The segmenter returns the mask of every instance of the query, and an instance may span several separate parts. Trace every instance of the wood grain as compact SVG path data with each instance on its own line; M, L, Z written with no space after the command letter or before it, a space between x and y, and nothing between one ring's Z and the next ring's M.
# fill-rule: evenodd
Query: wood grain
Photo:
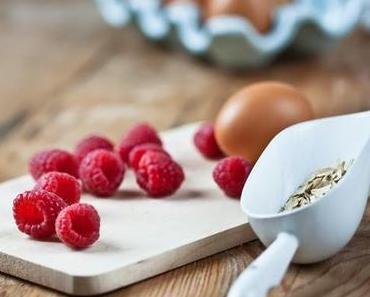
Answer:
M94 206L101 213L100 239L88 249L75 253L69 248L52 240L41 242L29 240L19 233L13 221L11 210L14 197L20 192L32 189L35 183L31 176L25 176L0 184L0 195L3 204L0 212L3 222L0 226L0 271L74 295L94 295L104 293L125 286L234 247L256 239L249 225L247 218L240 208L240 202L234 199L227 199L210 177L215 163L201 157L192 143L192 137L200 123L186 125L169 130L161 134L164 147L170 153L172 158L182 164L186 178L179 190L167 199L148 199L144 193L138 189L134 174L130 171L125 173L125 178L122 186L115 196L104 199L99 199L86 193L82 195L81 200Z
M226 98L234 91L244 85L258 80L275 79L293 83L304 91L311 101L318 116L323 116L370 109L370 37L363 32L357 32L343 41L337 49L317 57L301 58L285 55L268 68L252 72L238 73L227 72L190 57L178 51L173 51L162 45L154 45L145 40L132 28L118 30L107 27L100 19L94 8L92 1L84 0L65 1L61 0L1 0L0 7L0 181L25 173L29 156L37 150L46 146L72 147L73 143L83 135L92 131L102 132L117 140L131 123L141 120L149 120L160 130L201 119L212 119ZM311 266L292 266L284 280L283 284L272 292L271 296L323 296L328 297L349 296L354 297L369 296L370 286L370 209L367 214L357 235L342 252L328 261ZM225 295L232 281L262 250L261 244L256 241L191 264L113 293L109 296L221 297ZM61 296L58 293L4 275L0 277L0 296Z

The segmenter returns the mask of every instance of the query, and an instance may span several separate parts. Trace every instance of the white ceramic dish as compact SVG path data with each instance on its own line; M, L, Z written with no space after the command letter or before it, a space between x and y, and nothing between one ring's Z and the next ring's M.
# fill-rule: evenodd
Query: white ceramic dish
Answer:
M263 66L289 47L302 52L316 52L330 47L339 39L347 35L356 25L360 19L365 0L298 0L277 10L274 16L274 26L268 33L262 35L255 31L253 26L244 18L226 16L213 18L203 24L198 6L190 2L186 3L176 3L163 7L159 0L96 0L103 17L109 23L115 26L123 26L131 19L135 22L142 33L151 40L174 40L192 55L207 57L216 63L228 67L234 67L238 68Z
M246 214L253 229L265 246L271 246L243 272L230 290L229 297L258 297L265 296L268 290L280 282L291 260L297 263L311 263L321 261L332 256L343 248L356 232L366 207L370 186L370 111L360 113L310 121L293 126L283 131L274 138L263 153L252 171L244 188L241 200L242 208ZM315 170L334 164L338 160L355 160L349 170L340 182L323 198L307 206L288 212L279 213L279 209L283 206L290 194Z

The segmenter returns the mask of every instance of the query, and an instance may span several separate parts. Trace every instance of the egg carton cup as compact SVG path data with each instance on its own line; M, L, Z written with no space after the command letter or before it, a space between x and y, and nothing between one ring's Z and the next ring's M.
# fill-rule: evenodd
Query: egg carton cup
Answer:
M262 34L256 31L246 18L234 16L220 16L214 17L204 22L201 18L201 11L197 5L190 2L178 2L165 6L161 5L160 0L96 0L97 5L104 19L110 24L117 27L122 27L130 22L134 22L140 31L148 38L155 41L174 41L192 55L206 57L218 64L226 67L241 68L263 67L279 54L288 48L304 53L313 53L330 48L340 39L344 37L353 30L360 20L365 0L299 0L280 7L274 13L272 26L270 31Z
M367 30L368 33L370 33L370 0L363 0L365 1L365 5L363 10L362 23L363 26L365 30Z

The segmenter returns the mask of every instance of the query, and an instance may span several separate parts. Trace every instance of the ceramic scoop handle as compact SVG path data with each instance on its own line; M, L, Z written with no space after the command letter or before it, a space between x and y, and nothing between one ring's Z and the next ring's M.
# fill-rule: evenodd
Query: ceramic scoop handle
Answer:
M280 283L289 265L298 247L298 241L295 236L287 233L280 233L272 244L255 260L244 270L233 284L228 294L228 297L262 297L266 296L269 290Z

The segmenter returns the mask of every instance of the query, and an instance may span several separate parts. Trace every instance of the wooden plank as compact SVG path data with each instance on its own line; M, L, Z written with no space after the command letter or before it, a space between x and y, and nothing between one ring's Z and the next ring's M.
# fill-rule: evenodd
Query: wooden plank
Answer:
M258 80L277 79L295 84L305 92L313 104L318 116L370 109L370 70L367 63L370 59L370 40L364 32L358 32L348 38L336 49L321 56L301 59L286 55L267 69L244 73L226 72L189 57L177 51L172 51L145 41L134 29L122 30L109 29L101 22L90 1L78 0L71 1L55 0L1 0L0 5L0 45L7 39L10 47L28 47L32 57L38 57L38 61L43 61L37 53L50 53L44 49L52 43L60 44L60 48L54 47L52 53L72 57L75 50L78 54L75 58L77 72L65 70L61 65L70 63L71 59L61 59L60 65L54 61L56 73L29 62L29 67L37 67L32 71L18 66L15 76L23 78L5 95L8 66L0 69L0 109L12 109L10 116L0 115L0 122L12 127L6 138L0 138L0 181L25 173L28 157L39 149L48 146L72 147L74 142L86 133L94 130L106 133L116 141L132 122L146 119L161 129L201 119L212 119L224 100L234 91L244 85ZM345 250L335 257L320 264L308 266L292 266L282 285L271 296L314 296L335 297L345 295L353 297L366 296L370 285L369 226L369 209L358 233ZM109 296L146 296L213 297L224 296L233 280L263 249L257 241L183 267L113 293ZM13 296L60 296L60 294L2 275L0 279L0 295ZM60 76L60 87L42 92L33 89L46 81L44 73ZM17 50L7 50L6 59L15 61L24 57ZM22 42L26 26L28 34L40 34L36 44L30 45L33 41L31 37ZM22 30L18 30L19 22L8 23L14 13L19 20L28 19ZM19 115L29 109L31 97L39 100L23 120ZM99 50L89 50L97 41ZM14 106L8 97L20 100ZM48 13L38 13L46 5ZM17 7L27 7L19 12L14 12ZM0 55L0 64L5 65L4 58ZM57 9L61 15L54 20Z
M116 40L109 47L117 46L113 55L110 51L107 57L99 54L96 58L100 67L87 73L81 81L75 81L61 94L50 95L26 123L18 127L0 150L4 157L0 162L0 179L4 180L25 172L27 161L32 153L44 146L55 146L70 147L83 135L92 131L104 133L117 140L131 123L142 120L151 121L157 128L162 129L197 120L213 118L224 101L233 91L251 82L264 79L278 79L295 84L306 93L313 105L318 116L323 116L367 109L370 105L368 98L370 87L367 80L369 70L362 61L370 58L368 52L358 46L353 49L351 45L364 42L364 46L370 48L367 37L360 33L354 36L333 54L321 57L284 63L279 62L268 69L245 74L226 73L195 61L181 53L170 52L160 48L151 46L132 30L126 30L122 39ZM15 162L14 167L5 169L5 163L10 159ZM28 150L18 150L17 146L28 146ZM353 51L353 56L343 54L349 50Z
M180 190L167 199L149 199L139 190L132 172L126 173L122 188L113 198L100 199L87 194L82 195L82 201L93 204L101 215L101 237L95 245L88 249L76 252L54 240L39 242L30 239L18 232L12 218L11 208L13 199L17 194L33 187L35 181L28 176L15 179L0 185L0 193L4 207L0 209L0 214L4 221L0 228L0 253L1 271L71 294L82 295L96 295L122 287L241 244L255 238L241 209L238 200L227 198L218 188L212 179L213 162L207 161L201 157L192 143L192 136L199 125L193 124L167 131L163 135L164 146L175 160L179 162L184 168L186 179Z
M0 19L0 34L1 38L0 55L0 107L1 111L0 120L0 140L16 126L30 116L50 96L54 96L63 91L68 84L84 78L84 72L99 66L96 61L96 57L111 51L106 35L108 28L102 26L92 2L90 6L82 1L74 1L74 9L66 2L54 2L38 0L32 3L18 0L12 1L5 0L0 2L0 15L4 16ZM81 18L77 12L84 11ZM78 25L79 30L75 30Z

